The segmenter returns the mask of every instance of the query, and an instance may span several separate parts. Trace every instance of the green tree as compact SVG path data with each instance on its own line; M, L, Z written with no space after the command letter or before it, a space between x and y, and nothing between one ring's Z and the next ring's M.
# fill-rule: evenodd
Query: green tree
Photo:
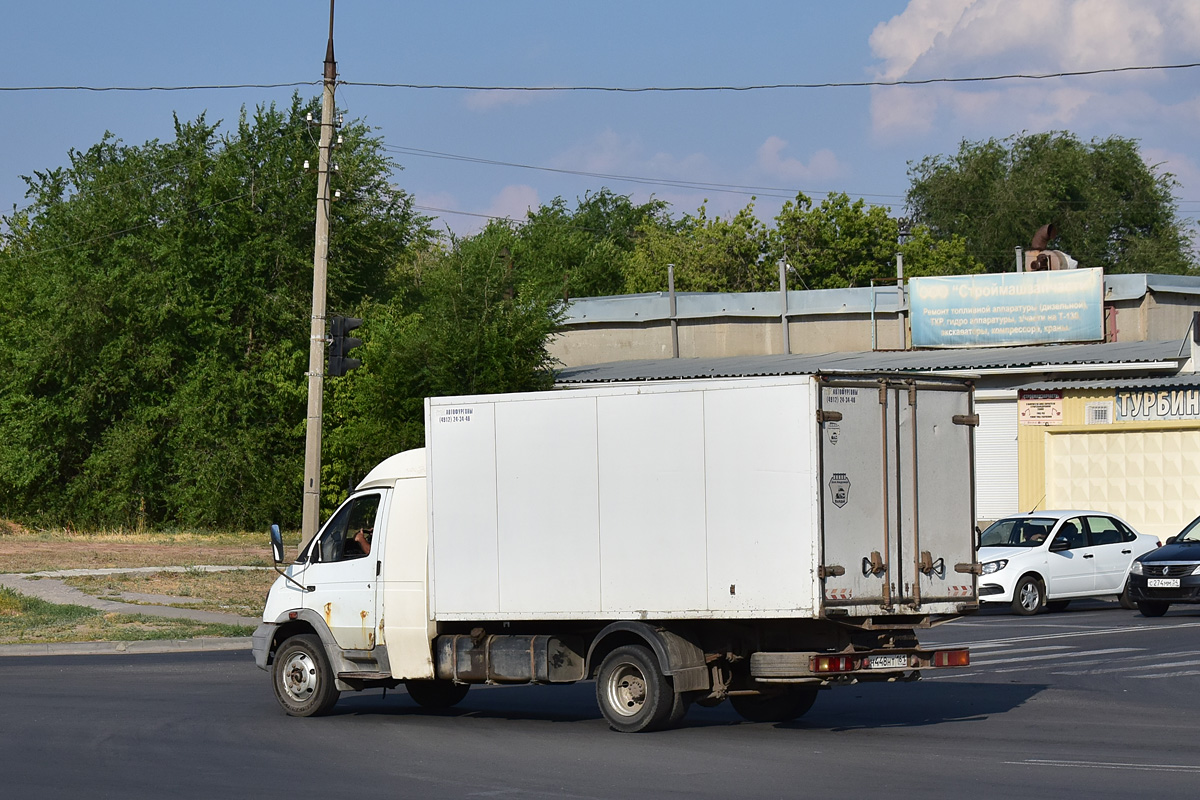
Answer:
M664 291L668 290L668 265L675 265L675 290L693 292L745 292L778 289L777 268L763 260L768 235L767 228L755 217L752 202L731 217L709 218L703 205L694 216L689 214L673 226L643 224L640 237L626 267L625 292L633 293Z
M305 116L317 106L295 97L288 108L263 107L242 116L228 135L203 119L176 123L174 141L127 146L107 135L98 145L69 153L69 165L28 177L30 206L8 217L0 261L0 515L93 526L167 522L219 526L259 525L268 520L295 521L299 505L316 178L301 165L316 154ZM390 185L393 164L363 124L346 125L338 180L343 199L332 207L329 308L350 308L386 282L389 268L427 233L408 196Z
M476 236L452 239L447 246L429 246L397 265L393 281L402 288L387 302L367 302L359 309L364 321L362 365L337 386L327 406L334 420L327 439L329 456L323 479L333 495L342 492L384 456L423 444L424 397L543 390L553 386L553 362L545 346L561 320L564 304L533 270L523 266L512 256L519 248L519 234L509 222L492 222Z
M1194 271L1189 238L1176 213L1174 177L1145 163L1134 140L1114 136L1085 143L1068 132L1049 132L976 142L963 141L954 156L930 156L910 165L908 203L916 222L927 225L938 239L959 236L967 243L967 253L991 271L1011 271L1014 247L1028 246L1036 229L1052 222L1058 229L1058 239L1050 245L1071 254L1084 267L1100 267L1114 273L1150 272L1184 274Z
M621 294L624 290L626 265L638 242L647 232L672 227L665 201L652 199L644 204L635 204L629 196L618 195L606 188L578 200L575 210L569 210L561 197L530 212L525 222L515 229L515 241L511 248L512 257L540 290L566 298Z
M894 278L899 229L897 220L889 216L888 209L878 206L867 206L862 199L852 201L845 193L832 193L815 207L807 196L799 194L795 201L787 202L777 217L769 248L770 261L785 260L796 270L796 279L802 288L813 289L841 288L869 285L871 280Z

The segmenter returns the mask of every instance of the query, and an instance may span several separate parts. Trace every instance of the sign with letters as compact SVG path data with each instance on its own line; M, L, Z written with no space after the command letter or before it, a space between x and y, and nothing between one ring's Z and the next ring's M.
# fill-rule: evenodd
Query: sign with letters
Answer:
M912 346L931 348L1010 346L1103 340L1103 272L1100 268L1056 271L914 278L909 282L911 317Z

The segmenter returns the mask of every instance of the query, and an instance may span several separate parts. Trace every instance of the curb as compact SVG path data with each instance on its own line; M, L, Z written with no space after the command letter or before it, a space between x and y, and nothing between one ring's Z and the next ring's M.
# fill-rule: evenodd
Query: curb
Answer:
M0 657L82 655L127 655L200 652L237 651L250 651L253 640L249 637L232 637L228 638L200 638L196 639L88 642L76 642L0 645Z

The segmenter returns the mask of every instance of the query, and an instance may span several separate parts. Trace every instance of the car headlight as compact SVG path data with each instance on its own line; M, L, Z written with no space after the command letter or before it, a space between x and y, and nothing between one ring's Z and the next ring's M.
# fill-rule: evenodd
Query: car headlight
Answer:
M1131 570L1131 574L1138 575L1143 575L1143 565L1140 560L1136 560L1132 563Z
M987 575L998 571L1002 569L1007 565L1008 561L1007 559L1003 559L999 560L986 562L982 565L982 574Z
M1196 565L1198 566L1193 570L1191 574L1194 576L1196 575L1200 575L1200 565Z

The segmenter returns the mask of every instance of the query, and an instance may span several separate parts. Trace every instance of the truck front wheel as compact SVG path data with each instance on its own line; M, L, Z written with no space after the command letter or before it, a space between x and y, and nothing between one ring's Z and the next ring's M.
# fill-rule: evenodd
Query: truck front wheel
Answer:
M673 688L661 669L654 654L645 646L630 645L616 648L602 661L597 680L597 698L601 711L612 729L621 732L639 732L659 730L682 718L686 705L681 710L676 708L676 699Z
M280 647L275 656L273 668L273 683L276 697L288 715L302 717L324 715L334 706L340 695L331 669L319 638L312 634L302 634L287 639Z
M802 716L810 710L816 699L818 688L809 686L793 686L779 693L752 695L731 695L729 699L735 711L747 721L756 722L783 722L790 721Z

